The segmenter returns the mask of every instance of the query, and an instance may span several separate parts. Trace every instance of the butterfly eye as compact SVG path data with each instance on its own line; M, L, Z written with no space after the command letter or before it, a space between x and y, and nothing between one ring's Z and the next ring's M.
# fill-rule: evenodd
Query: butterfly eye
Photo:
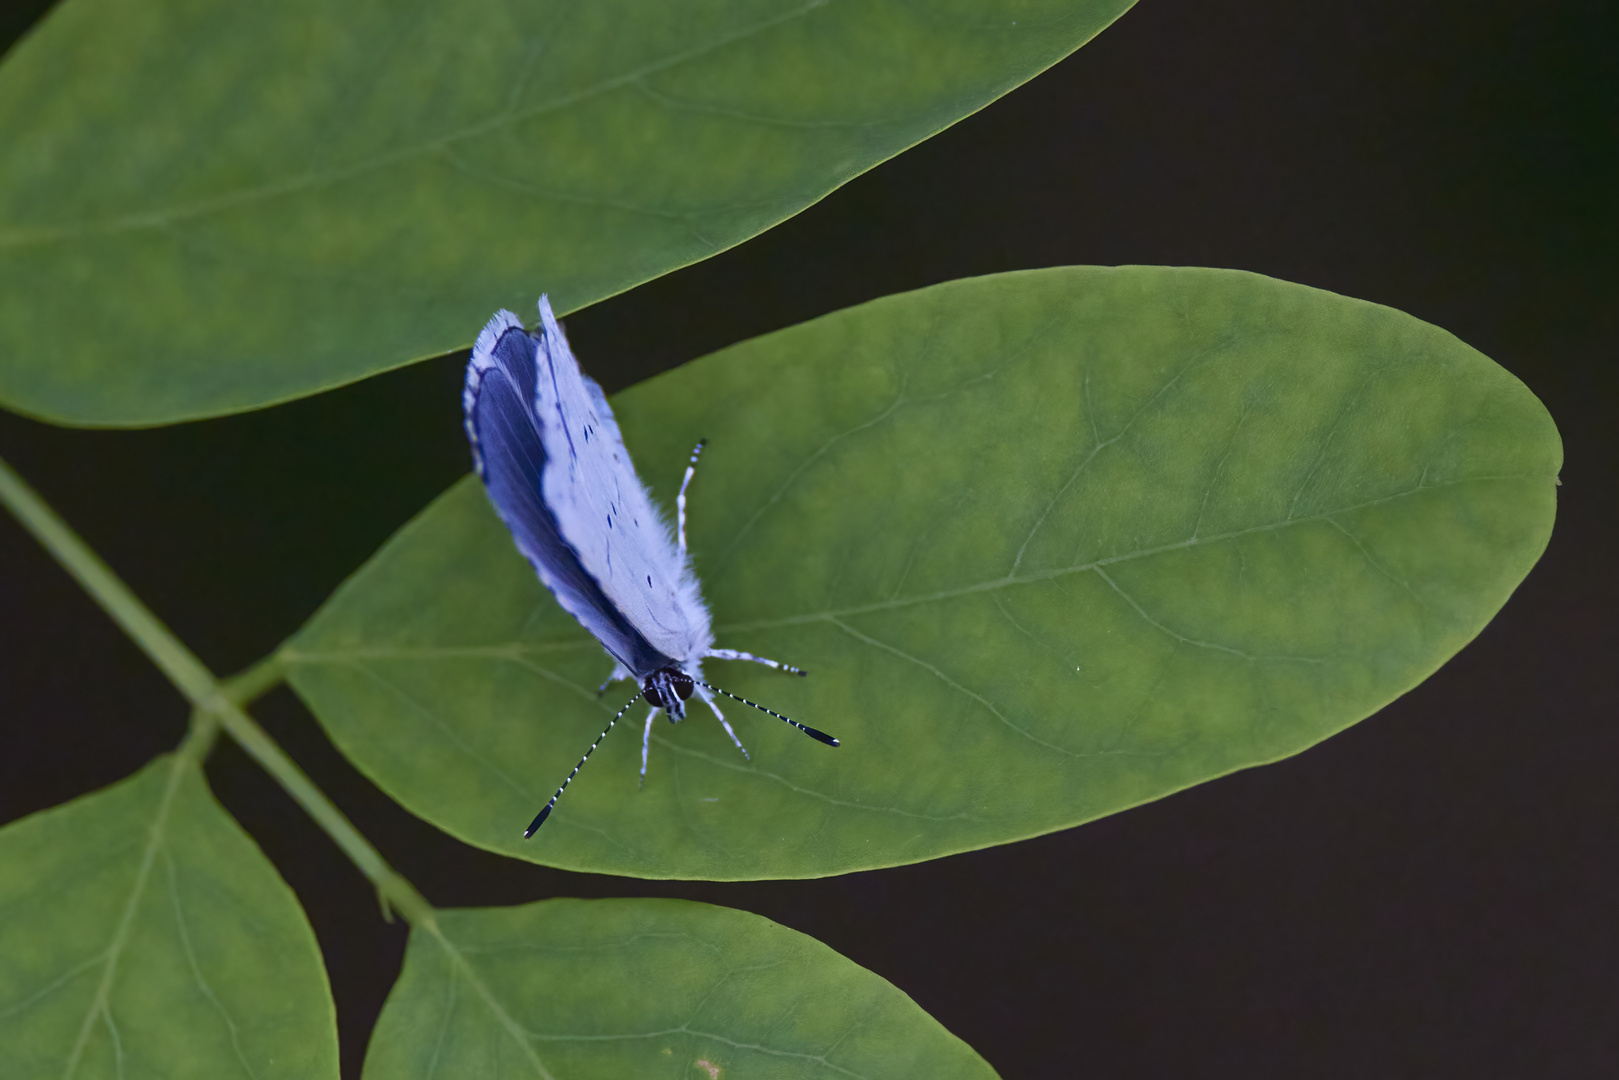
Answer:
M689 699L692 695L694 688L694 682L691 677L682 672L672 673L670 679L671 687L681 700Z
M643 696L647 703L654 708L667 708L668 700L661 688L656 684L652 678L648 678L643 687Z

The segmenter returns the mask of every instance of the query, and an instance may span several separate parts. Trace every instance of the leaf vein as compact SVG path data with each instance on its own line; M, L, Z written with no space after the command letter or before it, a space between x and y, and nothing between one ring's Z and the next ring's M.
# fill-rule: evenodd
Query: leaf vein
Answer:
M1335 516L1327 516L1325 520L1346 537L1356 548L1369 566L1381 576L1404 590L1418 606L1422 608L1422 601L1408 581L1397 576L1365 546L1361 539L1338 521Z
M166 874L170 904L181 945L193 977L204 995L225 1022L233 1050L245 1073L253 1080L258 1080L257 1075L247 1060L240 1044L240 1033L237 1025L213 990L201 971L191 940L179 896L179 889L174 861L171 854L165 846L162 853Z
M534 1038L507 1010L478 976L476 971L460 952L456 944L449 939L435 922L425 926L445 950L447 954L505 1031L518 1045L534 1072L545 1080L555 1079L540 1059L532 1044Z
M1243 424L1250 412L1249 405L1245 401L1223 451L1212 472L1191 531L1191 537L1194 541L1198 536L1207 507L1209 499L1223 474L1226 465L1234 449Z
M1139 602L1121 587L1099 566L1095 572L1136 611L1141 618L1158 630L1179 642L1201 648L1224 652L1249 660L1266 660L1318 664L1327 662L1324 658L1273 654L1254 654L1234 647L1190 637L1176 631L1148 614Z
M271 182L175 206L131 212L80 224L0 230L0 250L11 249L148 228L161 228L181 220L329 187L359 176L428 155L455 144L465 142L533 118L572 106L634 83L645 76L668 70L811 13L831 0L811 0L802 6L750 25L705 44L655 60L633 70L604 78L579 90L521 109L504 108L498 113L454 131L386 151L344 167Z
M834 435L800 462L769 497L763 502L733 536L720 558L722 563L729 558L743 538L763 515L786 493L801 475L838 443L878 424L890 417L906 403L904 376L894 399L880 414L854 427Z
M359 671L386 690L389 694L405 704L440 732L459 750L499 779L515 792L527 800L536 797L516 780L462 739L456 731L437 717L435 713L416 700L393 682L383 677L367 665L356 661L350 661L344 665Z
M1385 368L1373 368L1366 373L1353 392L1343 399L1337 412L1328 428L1321 437L1316 456L1294 496L1290 504L1288 518L1292 520L1299 502L1315 482L1328 457L1328 451L1344 421L1363 397L1374 379L1383 372Z
M103 952L95 955L69 969L64 973L26 998L0 1012L0 1020L4 1020L25 1010L57 989L70 982L77 976L107 960L107 954Z
M990 701L982 695L958 683L938 667L904 651L888 643L862 633L836 617L829 617L827 621L849 635L908 661L926 670L948 686L980 704L1005 726L1040 746L1067 757L1080 757L1085 756L1043 740L1013 722Z
M625 201L595 197L544 186L506 176L474 165L445 148L439 155L441 159L463 174L493 185L555 201L576 205L606 208L641 216L673 221L689 225L692 214L657 209Z
M652 741L673 752L698 759L723 768L759 777L779 783L795 793L819 799L833 805L869 812L893 814L909 818L933 822L946 821L975 821L980 819L965 813L950 815L929 815L893 807L876 806L837 799L824 793L797 785L777 774L752 766L714 757L697 750L674 743L662 735L654 734Z
M105 966L93 1000L70 1053L63 1075L65 1080L72 1077L76 1071L97 1020L103 1019L115 1044L119 1074L122 1075L122 1045L108 1006L111 990L117 974L118 962L129 940L130 930L150 876L151 868L163 838L169 812L184 770L194 765L187 757L176 757L170 761L170 773L154 813L146 844L128 897L105 954Z
M1139 418L1143 415L1165 394L1171 390L1190 369L1219 349L1221 345L1213 345L1194 355L1174 373L1168 381L1148 398L1114 435L1107 440L1096 442L1080 464L1051 498L1025 538L1016 555L1007 576L1015 574L1029 545L1042 527L1059 501L1072 485L1077 482L1092 461L1103 449L1116 443L1128 433ZM1089 395L1089 378L1087 373L1083 383L1083 391L1088 403ZM1094 436L1096 430L1094 416L1090 416Z
M840 119L813 121L770 116L744 110L683 100L652 88L643 76L632 80L630 85L651 101L673 111L734 119L763 126L809 130L840 129L862 129L893 122L895 118L863 120L846 120Z
M1389 503L1421 492L1476 482L1539 479L1523 475L1488 475L1420 485L1407 490L1318 514L1262 524L1198 539L1188 539L1110 556L1085 563L1043 571L1006 576L955 588L909 597L816 612L722 624L716 627L716 633L732 634L818 622L949 600L1020 585L1041 583L1118 564L1175 552L1194 546L1224 542L1252 535L1305 525L1325 520L1330 516Z

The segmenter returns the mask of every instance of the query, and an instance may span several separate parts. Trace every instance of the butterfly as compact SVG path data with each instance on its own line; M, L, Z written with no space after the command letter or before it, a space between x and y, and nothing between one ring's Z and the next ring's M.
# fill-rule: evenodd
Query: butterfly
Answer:
M641 775L644 782L652 724L661 710L673 724L685 717L685 702L695 696L711 710L744 756L748 753L718 707L716 695L726 696L765 712L832 747L839 740L704 681L703 659L746 660L802 677L803 669L738 650L714 648L710 615L688 557L685 530L686 493L704 443L693 449L677 497L677 529L674 536L636 473L600 385L581 372L544 294L539 300L540 323L532 333L510 312L500 309L479 334L469 360L463 395L466 428L476 470L497 513L557 603L597 639L616 665L602 690L618 679L633 678L641 688L608 724L525 831L527 839L543 824L574 777L624 713L642 698L650 705L643 742Z

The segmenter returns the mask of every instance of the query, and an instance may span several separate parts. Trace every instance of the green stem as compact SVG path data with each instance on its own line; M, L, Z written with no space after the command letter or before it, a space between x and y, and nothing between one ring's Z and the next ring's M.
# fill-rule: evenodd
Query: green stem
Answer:
M192 712L189 730L177 750L177 756L199 766L205 761L220 731L219 719L213 714L201 709L197 709Z
M377 888L382 898L414 925L438 933L433 908L411 884L392 869L344 815L245 712L240 705L275 685L285 672L275 655L221 685L203 663L164 625L40 497L7 464L0 459L0 500L158 665L195 708L192 726L181 752L202 760L220 725L293 796Z
M413 924L436 931L433 907L408 881L391 868L377 851L315 784L241 708L219 697L209 711L218 717L226 732L276 780L338 845L365 876L373 882L383 899Z
M268 656L241 672L222 681L220 690L228 700L240 707L245 707L285 679L286 667L278 651Z
M218 691L212 673L158 619L4 461L0 459L0 498L18 519L148 655L194 706L201 706Z

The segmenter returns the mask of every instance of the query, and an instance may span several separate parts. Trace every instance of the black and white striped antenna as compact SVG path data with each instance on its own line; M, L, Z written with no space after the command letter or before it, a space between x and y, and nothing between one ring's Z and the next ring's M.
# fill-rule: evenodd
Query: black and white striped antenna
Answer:
M524 838L529 839L546 820L560 797L594 751L628 709L645 696L644 689L629 700L614 716L602 732L591 745L546 805L524 832ZM726 696L774 717L809 736L829 746L836 747L840 745L839 740L828 734L800 723L770 709L730 692L705 682L700 682L706 689Z
M644 691L640 691L633 697L615 714L606 727L589 748L545 806L524 832L524 839L529 839L548 817L560 797L594 751L628 709L644 696Z
M829 746L836 747L840 745L838 739L823 732L800 723L763 706L705 682L701 682L702 686L711 691L721 694L757 709L782 721L815 739ZM799 674L805 673L791 668Z

